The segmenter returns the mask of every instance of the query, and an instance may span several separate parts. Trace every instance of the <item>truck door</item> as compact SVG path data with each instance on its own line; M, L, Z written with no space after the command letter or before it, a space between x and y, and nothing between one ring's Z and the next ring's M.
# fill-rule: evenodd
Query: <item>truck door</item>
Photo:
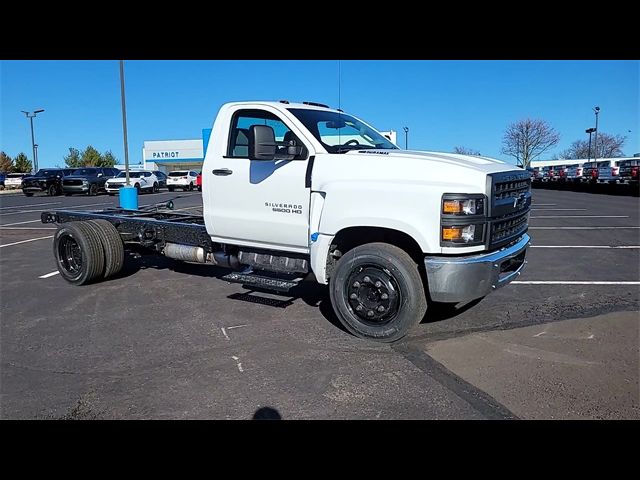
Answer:
M300 145L302 135L289 125L287 120L280 118L276 109L239 109L232 115L228 131L228 137L219 139L227 142L226 149L214 148L216 158L207 165L213 165L213 170L206 173L206 180L211 182L205 210L208 228L214 241L304 252L308 251L309 241L308 225L309 221L310 188L305 185L306 169L309 160L277 160L270 161L252 160L248 159L248 135L252 125L267 125L273 128L277 142L284 142L293 139Z

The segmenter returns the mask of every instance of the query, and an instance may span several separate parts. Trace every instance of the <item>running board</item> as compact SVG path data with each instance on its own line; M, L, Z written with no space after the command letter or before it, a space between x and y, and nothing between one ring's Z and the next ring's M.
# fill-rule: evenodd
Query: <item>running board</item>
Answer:
M233 272L222 277L222 279L232 283L239 283L247 286L282 292L287 292L292 288L298 285L298 280L288 280L271 277L261 276L253 274L246 274Z

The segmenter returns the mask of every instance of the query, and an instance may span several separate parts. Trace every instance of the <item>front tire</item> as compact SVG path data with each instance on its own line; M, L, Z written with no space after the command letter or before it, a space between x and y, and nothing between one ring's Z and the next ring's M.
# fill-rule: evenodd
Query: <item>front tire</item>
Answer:
M333 308L342 325L350 332L359 337L381 342L394 342L405 336L409 331L423 319L427 309L426 297L422 279L415 261L402 249L386 243L370 243L351 249L341 257L330 280L330 297Z
M159 184L156 182L154 182L152 192L154 193L158 193L159 191Z
M88 196L95 196L97 193L97 185L93 184L89 185Z
M49 186L47 192L49 196L57 196L58 194L58 190L55 185L53 185L53 184Z
M174 187L170 186L168 188L169 192L173 192L174 191Z

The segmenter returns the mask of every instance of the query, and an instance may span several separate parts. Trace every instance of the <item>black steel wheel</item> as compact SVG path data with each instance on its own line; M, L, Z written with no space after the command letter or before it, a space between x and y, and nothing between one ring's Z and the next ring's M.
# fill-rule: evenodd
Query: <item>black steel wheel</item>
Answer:
M94 232L92 228L82 222L72 222L61 225L54 235L53 250L58 270L63 278L70 283L77 285L81 285L89 283L103 274L104 270L104 252L99 238Z
M338 262L330 280L330 295L333 308L338 318L347 330L359 337L384 342L392 342L400 339L424 317L427 307L425 289L416 263L406 252L395 246L383 243L371 243L354 248L343 255Z

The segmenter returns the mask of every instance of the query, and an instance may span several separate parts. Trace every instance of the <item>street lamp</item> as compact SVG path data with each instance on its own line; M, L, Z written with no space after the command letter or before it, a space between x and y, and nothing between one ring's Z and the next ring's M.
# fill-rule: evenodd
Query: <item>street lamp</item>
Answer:
M592 127L587 129L584 132L589 134L589 138L588 157L588 161L590 161L591 147L591 134L596 131L596 128Z
M32 112L20 111L26 115L26 117L30 119L31 133L32 140L33 160L33 167L35 173L38 169L36 153L36 147L34 135L33 123L33 119L37 114L45 111L44 109L40 109Z
M403 129L405 133L405 150L408 150L408 136L409 128L405 126Z
M34 165L38 166L38 144L34 144L34 153L35 151L34 160ZM37 172L37 167L36 170Z
M596 121L595 125L595 129L594 150L594 163L597 159L598 154L597 149L597 145L598 125L598 116L600 109L599 105L593 108L593 109L595 113L595 117Z

